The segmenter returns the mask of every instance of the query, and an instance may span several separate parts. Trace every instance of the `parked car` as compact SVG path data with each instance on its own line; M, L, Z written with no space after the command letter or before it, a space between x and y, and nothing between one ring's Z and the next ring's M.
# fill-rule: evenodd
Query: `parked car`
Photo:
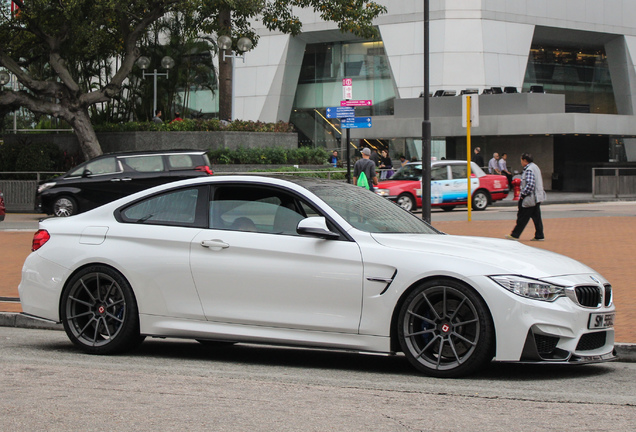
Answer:
M389 354L402 352L417 369L430 376L449 377L470 374L489 361L561 364L581 364L614 360L614 309L611 284L593 269L566 257L505 239L447 236L409 212L369 191L343 182L306 178L247 176L220 176L187 180L155 187L69 218L49 218L41 221L33 240L33 250L24 263L19 291L22 309L27 314L62 323L70 340L85 352L104 355L128 350L142 342L144 336L190 338L206 343L260 343Z
M448 211L452 210L457 206L467 205L467 166L466 161L452 160L432 161L431 172L431 207L438 207ZM397 203L406 210L412 211L422 207L422 194L421 190L422 172L422 162L411 162L401 168L388 180L379 183L376 189L376 193ZM509 185L505 176L487 174L473 162L471 162L471 184L472 208L476 210L484 210L494 202L506 198L509 192Z
M0 222L3 221L4 221L6 212L5 204L4 200L4 196L1 190L0 191Z
M41 182L36 192L36 211L61 217L69 216L92 209L101 205L131 194L157 185L193 177L212 175L209 160L205 151L193 150L172 150L164 151L130 152L105 154L82 164L59 177Z

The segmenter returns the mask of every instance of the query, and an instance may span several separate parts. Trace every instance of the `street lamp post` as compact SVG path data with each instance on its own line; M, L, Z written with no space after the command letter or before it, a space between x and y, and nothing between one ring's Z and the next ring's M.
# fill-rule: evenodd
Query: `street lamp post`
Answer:
M245 61L245 53L253 48L253 43L248 37L241 37L237 42L237 51L231 51L233 43L232 39L226 35L218 36L217 42L219 49L223 51L222 59L223 63L229 62L231 67L229 100L223 101L224 105L225 104L229 104L229 110L227 110L227 105L223 107L219 106L219 114L221 119L225 120L229 111L230 117L233 121L235 118L235 113L233 101L234 93L234 64L233 59L241 58L244 63ZM220 82L219 85L222 86L226 84ZM220 93L225 95L227 93L222 91ZM230 49L230 54L226 53Z
M429 0L424 0L424 49L423 53L424 61L424 90L423 94L424 106L424 116L422 126L422 218L429 223L431 222L431 131L429 95L429 80L430 76L429 71Z
M146 56L142 56L137 60L137 64L142 70L143 74L142 75L144 79L147 76L153 76L153 88L154 92L153 101L153 114L155 114L157 109L157 76L164 76L168 79L168 75L169 71L175 65L175 61L171 57L167 56L163 57L161 61L161 65L166 71L165 73L161 73L154 69L154 72L146 73L145 70L149 67L150 63L150 59Z

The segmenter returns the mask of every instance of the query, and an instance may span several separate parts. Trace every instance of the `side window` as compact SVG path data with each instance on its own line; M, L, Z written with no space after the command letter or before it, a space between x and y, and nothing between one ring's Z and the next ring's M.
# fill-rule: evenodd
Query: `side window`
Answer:
M170 169L186 169L194 167L194 163L191 155L185 154L178 154L174 155L170 155L168 158L168 161Z
M163 158L161 155L150 155L146 156L141 156L129 157L121 158L124 163L133 170L139 172L159 172L164 171L164 167Z
M466 179L467 177L467 169L466 165L452 165L451 168L452 175L453 179Z
M284 191L268 188L237 186L222 186L215 189L213 200L210 203L210 211L209 224L210 228L215 229L290 235L297 235L296 228L298 222L308 216L303 209L312 209L307 205L301 205L299 201L290 194Z
M108 157L104 158L90 162L84 168L89 171L91 175L110 174L120 172L119 166L115 157ZM79 173L80 176L83 173Z
M200 188L193 188L174 191L151 197L128 207L121 212L121 216L124 222L134 223L157 224L188 226L195 223L196 216L197 202L199 195Z
M431 180L434 181L446 180L448 179L447 166L436 166L432 168L431 173Z

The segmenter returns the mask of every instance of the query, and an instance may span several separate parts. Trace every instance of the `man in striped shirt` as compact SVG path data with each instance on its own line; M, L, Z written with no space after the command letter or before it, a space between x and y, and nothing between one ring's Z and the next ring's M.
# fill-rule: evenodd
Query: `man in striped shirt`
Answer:
M507 239L514 240L518 240L530 219L532 219L535 227L535 235L532 241L541 241L545 240L541 215L540 205L546 198L541 172L538 166L533 162L533 158L531 154L525 153L521 157L521 163L523 170L521 185L520 198L518 204L517 222L511 234L506 236Z

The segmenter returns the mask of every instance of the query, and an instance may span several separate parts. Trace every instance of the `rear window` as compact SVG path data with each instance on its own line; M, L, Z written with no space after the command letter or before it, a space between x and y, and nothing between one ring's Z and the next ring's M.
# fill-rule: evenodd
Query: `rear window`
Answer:
M171 155L168 157L169 165L171 169L187 169L195 167L195 163L193 159L192 155L186 154L177 154L175 155Z
M142 156L128 157L122 158L122 161L129 167L133 170L139 172L159 172L164 171L164 167L163 158L161 155L149 155L147 156Z

